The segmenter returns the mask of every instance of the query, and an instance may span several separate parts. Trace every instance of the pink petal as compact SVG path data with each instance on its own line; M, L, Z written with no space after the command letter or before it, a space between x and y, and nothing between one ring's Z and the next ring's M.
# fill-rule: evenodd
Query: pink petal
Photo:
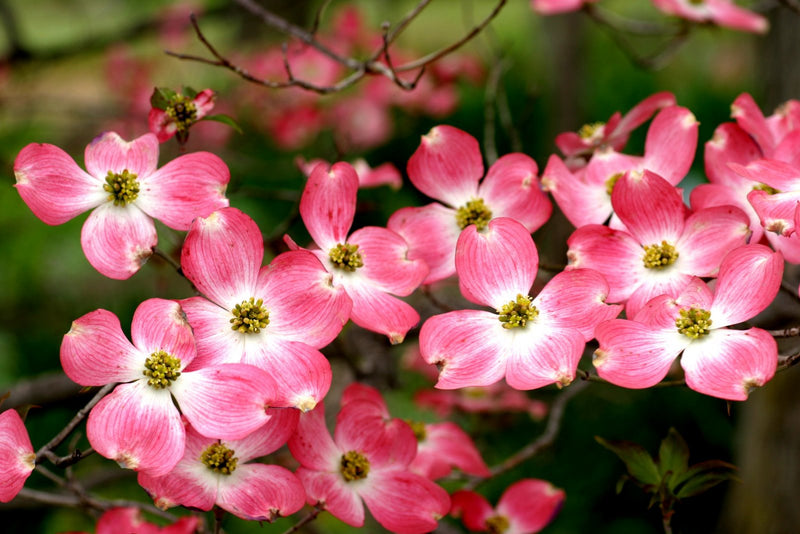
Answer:
M351 312L352 302L343 288L332 284L332 277L313 253L304 250L286 252L279 255L260 271L255 295L264 300L264 304L270 315L265 335L277 335L287 340L300 341L315 348L324 347L334 339L348 320ZM313 314L308 314L309 310L313 310Z
M465 473L483 477L491 476L489 470L469 435L454 423L450 422L443 422L425 425L426 438L418 444L417 455L409 466L410 470L432 480L448 476L453 466Z
M601 224L607 220L612 211L611 203L605 188L593 183L589 183L576 174L573 174L557 156L553 155L549 160L542 177L542 184L552 193L555 200L563 213L576 228L589 224Z
M198 152L183 155L173 160L163 167L140 181L141 187L137 203L145 212L172 228L179 230L189 230L192 221L197 217L207 217L216 210L226 207L230 204L223 194L230 179L230 173L227 166L219 157L207 152Z
M748 201L752 206L768 236L781 237L788 237L796 231L796 227L794 223L794 214L800 198L800 191L794 191L786 193L771 194L761 190L753 190L747 196Z
M334 440L341 451L358 451L365 455L370 464L370 472L383 467L392 466L405 468L413 459L417 451L417 442L413 432L408 424L398 419L387 421L380 406L370 401L352 401L342 407L337 417Z
M673 185L677 185L686 175L691 167L697 146L698 136L698 123L694 116L688 109L677 106L671 106L664 109L656 115L649 129L645 146L644 168L657 174Z
M800 168L800 130L794 129L786 134L776 149L773 156L776 160L783 161L796 168Z
M624 387L638 389L650 387L661 381L667 374L673 362L678 355L690 342L689 338L679 333L677 329L660 331L639 322L615 319L598 325L595 334L600 345L593 357L593 363L600 377L614 384Z
M452 126L440 125L431 129L429 133L422 136L420 145L409 160L407 170L410 179L416 188L426 195L451 206L457 208L476 197L479 181L483 174L484 169L478 142L469 134Z
M739 7L733 3L727 0L708 0L709 8L713 10L712 20L719 25L739 30L762 34L767 32L769 28L769 22L765 17L748 10Z
M12 500L23 487L34 468L35 454L28 433L20 416L15 410L10 409L0 413L0 469L4 475L0 479L0 502L6 503Z
M233 330L230 320L233 316L231 312L222 308L203 297L192 297L179 302L194 332L197 349L197 356L186 370L193 370L223 363L240 363L243 358L246 335Z
M676 320L679 315L679 310L685 308L697 308L709 311L714 296L706 283L699 278L693 277L684 288L673 294L664 294L651 299L632 317L637 322L641 322L657 330L673 330L676 326Z
M303 467L317 471L338 471L340 463L342 452L334 442L326 426L324 408L323 404L319 403L313 410L301 414L298 422L296 432L288 439L288 447L292 455Z
M709 184L701 184L693 189L690 196L692 209L696 212L706 208L721 206L734 206L740 209L748 216L750 232L750 242L755 243L760 241L764 231L757 214L751 204L747 201L747 197L731 187L720 184L713 183Z
M765 309L773 301L779 290L783 274L783 256L778 252L774 252L765 246L754 244L737 248L728 253L722 262L716 288L714 301L710 310L714 328L736 324L750 319Z
M402 208L393 214L388 221L387 228L401 235L408 244L409 250L407 258L411 260L422 260L430 269L428 276L423 280L426 285L443 279L455 274L455 246L461 230L456 222L456 214L454 210L437 203L433 203L426 206Z
M555 383L567 386L574 379L578 363L585 347L583 336L578 330L567 328L554 328L544 325L533 324L528 326L515 337L506 340L506 353L508 357L506 376L506 381L512 388L524 390L534 389Z
M157 108L151 108L148 114L148 126L150 131L157 136L158 141L161 143L167 141L175 135L177 131L177 125L165 111Z
M226 440L227 446L235 451L240 464L258 458L271 454L287 443L288 439L295 433L301 412L292 408L270 408L266 410L268 418L264 424L240 440Z
M478 189L478 197L484 199L486 203L492 210L494 217L509 217L517 220L530 232L534 232L546 222L552 213L552 206L547 197L541 190L537 176L538 170L536 162L527 155L519 153L512 153L501 157L491 166L485 178Z
M288 516L300 510L305 503L306 494L301 483L296 476L285 468L274 465L253 464L240 465L230 477L221 480L217 500L217 504L222 508L243 519L257 521L272 521L277 517Z
M531 6L533 10L542 15L553 15L577 10L581 8L585 0L531 0Z
M392 344L397 344L402 342L407 332L419 322L419 314L409 305L403 301L379 290L368 283L359 280L344 284L347 292L353 302L351 317L354 323L369 330L386 335Z
M746 400L752 389L762 386L771 379L776 370L778 360L776 341L765 331L755 327L745 331L723 329L713 330L709 335L688 347L684 352L681 363L686 375L687 385L692 389L701 393L728 400Z
M357 382L353 382L347 386L342 394L340 405L344 406L350 402L355 401L367 401L377 405L381 413L381 418L390 419L388 408L380 392L374 387L363 384Z
M574 328L580 331L587 342L593 338L595 327L601 322L615 318L622 310L622 305L609 305L605 303L608 296L609 286L605 279L599 272L588 269L577 269L559 273L551 279L534 300L534 304L543 315L542 319L549 325L560 328Z
M275 394L276 386L270 376L254 366L243 364L231 363L184 373L170 387L185 417L200 434L213 438L230 439L240 439L258 428L270 419L264 410L272 405Z
M472 491L461 490L451 494L451 506L450 515L456 517L460 517L465 526L472 531L484 531L486 528L486 520L494 515L494 510L486 499L482 496Z
M314 168L303 191L300 206L300 214L312 238L322 250L328 250L338 243L345 243L355 212L358 183L358 175L349 163L340 162L334 164L329 170L320 165Z
M143 379L129 384L121 384L94 407L89 415L87 425L87 436L92 447L102 456L114 460L123 467L146 472L153 476L162 476L172 470L184 454L185 432L178 411L173 405L168 389L158 390L150 387Z
M397 168L392 163L385 163L371 169L368 164L362 157L352 162L353 167L357 172L359 179L359 187L362 188L376 187L382 185L387 185L397 191L402 185L402 176Z
M749 228L749 220L746 214L737 208L728 205L701 210L692 214L686 221L683 235L675 246L681 255L678 259L678 267L684 272L703 277L715 276L718 270L719 264L726 253L739 246L744 245L750 233Z
M523 479L513 484L504 492L497 505L497 513L506 517L510 520L511 525L520 532L533 533L538 532L550 523L561 508L565 499L565 492L552 486L548 481L533 479Z
M152 249L157 243L156 231L152 219L134 205L124 207L106 203L95 209L83 224L81 235L81 245L89 263L102 274L110 278L124 280L136 273L152 254Z
M461 387L490 385L498 381L506 374L506 356L503 352L504 348L499 339L504 331L497 315L488 312L473 310L461 310L431 317L423 325L420 332L420 353L427 363L442 364L436 387L442 389L456 389Z
M761 111L749 93L743 93L736 98L731 107L731 115L736 121L740 127L753 137L760 147L764 157L771 158L776 142Z
M611 135L612 139L620 135L629 133L645 122L657 111L662 108L675 105L676 101L675 96L669 92L659 92L648 97L640 102L629 111L621 119ZM626 134L625 139L628 139Z
M364 523L364 510L362 502L354 487L347 484L339 473L332 473L313 471L302 467L297 470L296 474L301 481L305 490L308 504L323 503L326 511L347 524L356 527L361 527Z
M224 208L204 218L195 219L183 245L181 260L182 269L187 278L205 295L228 310L232 309L243 300L253 296L259 271L263 257L263 241L260 230L251 218L236 208Z
M705 144L705 153L704 157L706 174L711 182L731 186L735 186L743 183L744 179L729 167L727 163L733 163L744 165L763 157L760 149L751 136L735 123L724 123L715 130L713 138Z
M162 350L180 359L182 369L189 365L196 356L196 350L193 332L180 305L175 301L153 298L142 302L135 311L132 323L131 335L134 345L143 352L149 354Z
M663 239L674 245L681 234L684 226L684 205L679 192L663 178L649 171L645 170L641 175L637 173L628 173L617 181L612 196L612 203L615 212L626 226L631 235L641 244L647 246L661 243Z
M51 225L61 224L86 211L107 201L108 194L102 189L103 181L84 172L67 153L55 146L47 144L29 144L20 151L14 162L14 171L16 179L15 187L24 201L35 215L44 222Z
M485 231L479 232L474 225L467 227L459 238L456 249L456 270L459 276L459 286L463 295L470 301L498 309L513 300L519 295L527 296L535 279L538 267L538 252L528 230L515 220L507 218L492 219Z
M766 184L782 192L797 191L800 187L800 170L794 166L782 161L766 159L759 159L748 163L745 167L731 163L729 167L738 174L747 178L753 181L751 187L759 183Z
M428 532L436 528L439 519L448 513L450 506L450 500L447 492L434 483L417 474L401 470L387 470L378 472L370 476L370 484L361 489L360 494L374 518L385 528L393 532L411 534Z
M127 382L141 378L147 355L134 347L123 334L119 320L114 314L106 310L99 309L89 313L74 321L69 331L63 337L60 353L62 367L71 380L83 386L99 386L117 382Z
M85 163L87 171L93 176L104 180L108 172L121 173L125 170L137 175L140 180L146 177L156 170L158 161L159 149L159 143L155 135L149 133L129 142L124 140L114 132L105 132L93 140L85 149Z
M408 260L408 246L401 236L390 230L378 227L364 227L353 233L348 240L349 243L358 245L363 258L364 266L359 272L370 281L373 286L383 291L400 296L407 296L417 289L428 273L428 266L421 260Z
M674 268L672 269L666 269L662 272L655 272L645 278L642 282L634 291L626 302L626 315L629 317L636 317L640 310L652 299L661 295L668 295L676 297L683 291L692 280L693 276L681 272Z

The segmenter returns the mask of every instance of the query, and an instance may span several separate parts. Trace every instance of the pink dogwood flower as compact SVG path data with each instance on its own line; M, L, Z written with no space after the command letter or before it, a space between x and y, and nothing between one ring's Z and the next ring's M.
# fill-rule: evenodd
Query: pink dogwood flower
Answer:
M364 158L359 158L350 162L359 177L359 188L369 188L387 185L394 190L398 190L402 185L402 176L396 167L390 163L384 163L376 167L372 168ZM327 169L332 165L328 162L321 159L304 160L301 155L295 159L296 164L303 172L307 178L318 164L323 164Z
M381 227L364 227L347 236L354 219L359 182L357 174L351 165L339 161L328 170L324 165L316 166L309 177L301 199L300 214L313 240L319 248L312 251L333 277L333 285L344 290L352 301L351 320L363 328L386 335L392 343L401 343L408 331L419 321L419 315L411 306L394 296L407 296L417 288L428 273L428 268L422 260L410 258L407 244L400 235ZM300 248L287 236L287 241L292 248Z
M645 388L656 384L665 377L676 357L680 355L688 387L701 393L729 400L745 400L752 389L762 386L774 376L777 365L777 344L769 333L761 329L734 330L726 327L749 320L767 307L778 293L783 273L783 258L779 252L774 252L765 246L756 244L739 247L731 251L722 262L714 293L699 278L695 278L676 296L664 295L654 298L631 320L614 320L602 323L597 327L596 334L600 346L595 353L593 362L599 375L610 382L628 388Z
M688 215L679 191L658 175L645 171L627 173L616 183L611 199L614 210L628 231L615 230L599 225L586 225L575 231L568 240L569 269L578 268L595 269L604 275L610 287L609 298L610 302L626 302L626 313L632 318L651 298L663 294L674 294L686 286L693 276L709 277L716 276L721 260L728 251L745 243L749 235L749 220L741 210L731 206L708 208Z
M195 534L200 526L200 518L195 516L189 517L183 517L171 524L163 527L147 522L138 508L112 508L104 513L98 520L96 527L96 534L118 534L122 533L145 534Z
M202 436L191 426L186 427L186 451L173 470L163 476L155 477L146 473L139 473L138 482L150 495L158 507L165 509L178 505L208 511L215 505L245 520L262 521L272 521L278 517L291 515L301 509L305 501L303 486L295 475L285 468L250 461L271 453L283 445L295 429L299 412L293 409L273 409L269 411L270 421L244 438L236 440L221 440Z
M106 132L95 139L86 147L85 160L87 172L83 171L68 154L59 148L48 144L30 144L21 150L14 163L17 190L34 214L44 222L51 225L61 224L88 210L93 210L82 227L81 244L89 263L103 275L116 279L126 279L135 274L152 253L157 241L154 218L177 230L188 230L192 220L229 204L223 193L231 175L223 160L209 152L186 153L157 170L159 147L157 138L149 133L128 143L112 132Z
M408 161L408 175L415 187L428 196L441 202L421 207L401 208L390 217L387 227L401 235L409 244L409 258L423 260L431 270L423 282L427 285L455 274L455 245L462 230L473 223L482 230L493 217L513 217L532 233L546 222L552 211L552 205L540 188L537 177L538 169L536 162L526 155L519 153L504 155L493 164L483 180L484 168L477 140L468 133L448 125L439 125L422 137L420 146Z
M338 287L318 259L308 251L291 251L279 255L267 266L262 267L264 248L261 232L251 217L234 208L226 208L194 221L183 245L181 263L184 274L205 297L193 297L180 301L195 334L198 356L189 370L233 361L254 365L266 371L280 387L278 403L309 410L326 395L331 383L330 362L318 351L336 337L350 314L351 303L343 288Z
M156 102L156 95L165 90L157 88L152 101L154 105L149 112L148 121L150 131L157 136L158 141L162 143L177 135L179 142L183 143L187 140L189 129L192 124L205 117L214 107L215 93L209 88L195 94L190 93L186 95L170 91Z
M489 385L503 378L515 389L533 389L552 384L569 385L572 381L586 342L592 339L595 326L604 320L616 317L621 309L620 305L607 305L608 285L600 273L586 269L558 273L534 299L529 295L538 270L538 253L528 230L512 219L500 218L490 222L482 233L474 225L467 227L459 238L456 254L456 265L461 293L471 302L493 308L494 312L478 310L459 310L431 317L423 324L420 334L420 351L425 361L441 365L437 388L446 389Z
M565 492L552 486L549 482L537 479L523 479L509 486L499 500L497 505L494 509L484 497L472 491L457 491L451 496L452 502L451 515L461 518L464 524L470 531L509 534L535 534L551 523L560 510L565 499Z
M416 453L416 441L410 427L404 422L397 420L387 422L375 411L375 404L367 400L353 400L342 407L338 415L334 438L330 435L325 425L323 404L318 405L313 411L302 414L296 432L289 440L289 450L302 466L296 471L305 488L309 504L322 504L327 511L347 524L358 527L364 525L364 511L362 499L376 520L385 528L393 532L409 534L428 532L436 528L438 519L445 515L450 505L449 497L442 488L420 475L411 472L408 467Z
M87 436L95 451L125 467L161 475L171 470L184 453L185 436L181 413L206 436L240 439L268 421L265 408L275 404L277 386L266 373L250 365L232 364L186 371L197 355L192 331L177 302L160 299L150 299L141 303L134 313L131 332L133 344L123 334L118 318L111 312L100 309L85 315L73 322L61 345L61 362L65 372L73 381L84 386L95 386L123 382L92 409L87 421Z
M753 12L737 6L730 0L652 0L655 7L667 14L674 15L697 23L708 23L743 31L757 33L766 33L770 27L766 18Z
M0 413L0 470L3 474L0 478L0 502L6 503L14 499L23 487L35 466L35 454L28 433L20 416L15 410L10 409Z

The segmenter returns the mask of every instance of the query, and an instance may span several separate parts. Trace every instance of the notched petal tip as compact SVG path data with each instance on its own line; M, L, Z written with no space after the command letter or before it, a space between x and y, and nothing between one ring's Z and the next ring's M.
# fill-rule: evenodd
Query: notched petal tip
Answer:
M400 333L389 333L388 336L389 340L392 345L396 345L400 344L404 341L405 335L406 334Z
M754 390L763 386L765 382L762 378L753 377L743 380L742 385L743 391L746 397Z
M36 458L36 454L34 453L30 453L21 457L21 459L23 463L24 464L31 469L31 470L35 468L36 462L35 463Z
M599 348L594 351L592 358L592 362L595 368L599 368L607 361L609 354L605 351Z
M310 396L298 397L294 402L294 406L302 412L306 413L312 410L316 407L317 403L316 399Z

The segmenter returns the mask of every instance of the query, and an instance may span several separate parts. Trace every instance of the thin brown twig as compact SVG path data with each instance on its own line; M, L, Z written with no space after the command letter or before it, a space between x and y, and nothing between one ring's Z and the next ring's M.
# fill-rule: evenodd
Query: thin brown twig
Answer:
M22 488L18 494L18 497L40 503L55 506L60 506L73 508L80 507L88 507L100 511L104 511L112 508L123 507L134 507L173 522L177 520L176 516L147 503L137 501L117 499L113 500L102 499L89 495L73 495L47 492L26 488Z
M297 523L284 532L283 534L292 534L296 532L301 528L307 524L311 522L317 518L321 512L325 510L324 506L320 504L316 504L310 513L297 522Z
M312 26L309 32L312 36L316 34L320 26L322 18L324 12L330 4L331 0L324 0L319 7L316 12L312 24Z
M781 371L789 368L795 365L800 362L800 353L795 353L784 358L780 359L777 367L777 371Z
M389 44L393 43L398 37L408 26L422 11L432 0L421 0L418 4L397 23L391 31L387 33L386 39Z
M769 330L768 332L772 337L777 338L784 338L800 336L800 326L793 327L779 330Z
M790 296L796 299L799 298L797 286L790 283L786 280L782 280L781 283L780 289L785 292Z

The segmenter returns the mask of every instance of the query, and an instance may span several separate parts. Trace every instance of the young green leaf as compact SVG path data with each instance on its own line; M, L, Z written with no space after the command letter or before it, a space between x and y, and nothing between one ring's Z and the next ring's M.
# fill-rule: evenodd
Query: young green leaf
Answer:
M596 441L603 446L616 454L626 465L629 474L636 480L644 484L649 485L658 486L662 478L659 472L658 467L648 452L641 446L635 443L626 441L609 441L595 435Z
M208 120L222 123L227 125L234 129L238 134L244 134L241 128L235 120L231 117L227 115L221 114L217 114L203 117L200 121L204 121Z
M678 479L679 481L688 468L689 456L689 448L685 441L674 428L670 428L667 436L661 443L659 451L658 460L659 469L662 476L666 476L668 472L672 474L669 480L669 489L673 491Z

